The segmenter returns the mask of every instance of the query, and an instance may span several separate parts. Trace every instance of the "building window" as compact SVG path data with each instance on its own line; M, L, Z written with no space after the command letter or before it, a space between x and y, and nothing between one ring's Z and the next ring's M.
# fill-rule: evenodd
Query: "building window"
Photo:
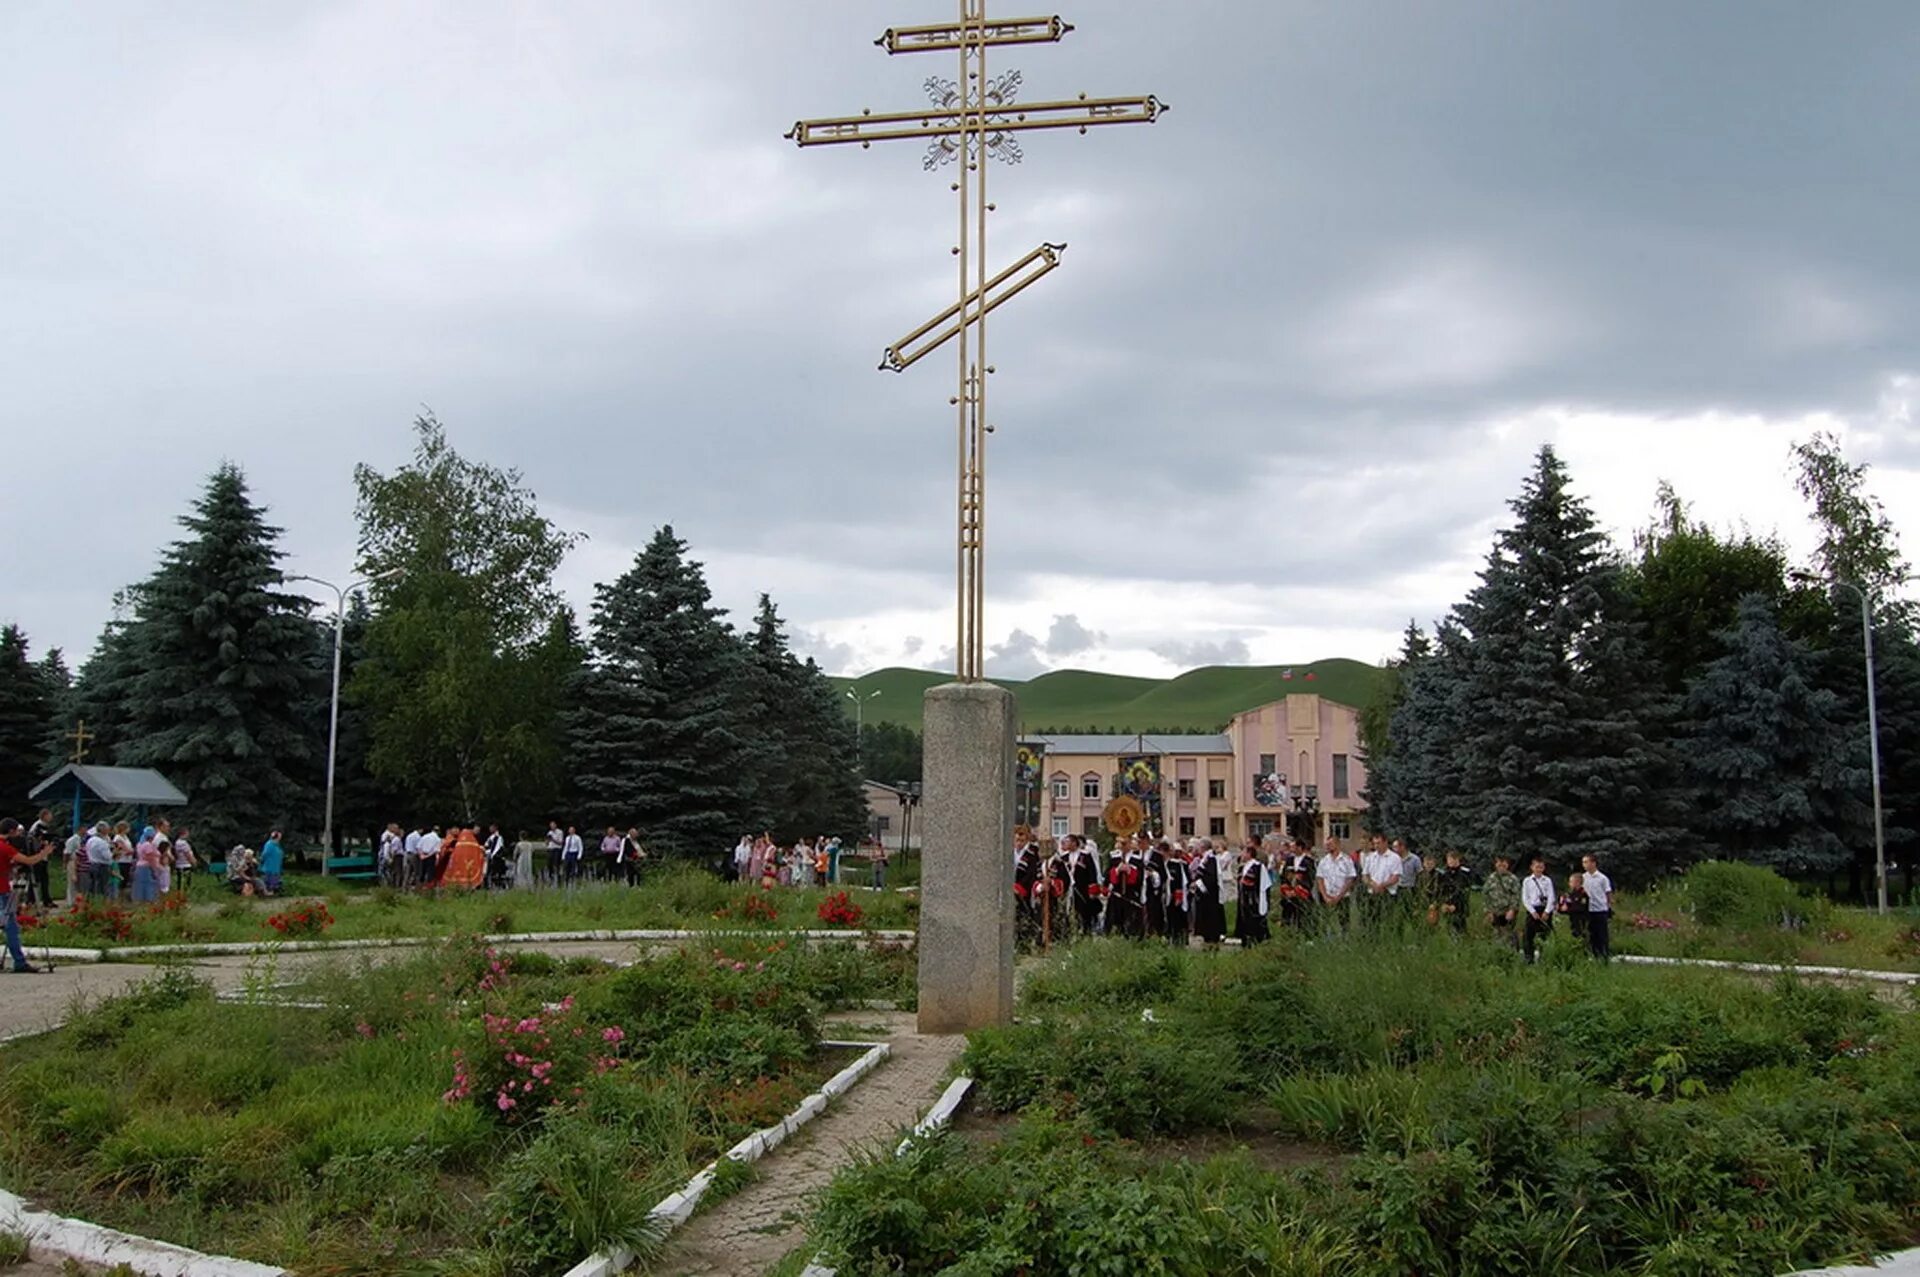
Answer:
M1070 831L1069 818L1064 816L1054 816L1051 823L1052 837L1057 841L1066 837Z
M1184 837L1192 837L1195 832L1195 818L1188 816L1179 817L1178 824L1179 834Z
M1182 800L1192 800L1195 795L1194 779L1190 778L1182 778L1177 781L1177 797Z
M1209 822L1209 836L1222 837L1226 832L1226 820L1222 817L1210 817Z
M1064 777L1055 777L1051 783L1052 800L1056 803L1066 803L1069 798L1069 781Z
M1082 777L1081 786L1082 799L1097 801L1101 798L1101 783L1098 775L1089 775Z
M1224 800L1226 796L1225 787L1225 782L1222 777L1208 780L1208 794L1210 800Z
M1332 797L1337 798L1349 798L1349 756L1343 753L1332 754Z
M1268 753L1259 755L1259 774L1273 774L1277 769L1277 762L1276 755Z
M1275 824L1274 820L1266 818L1250 818L1248 824L1248 832L1250 837L1262 839L1274 832Z
M1082 826L1082 833L1089 838L1096 838L1101 828L1101 819L1097 816L1083 817Z
M878 831L885 832L891 828L891 817L886 815L880 815L875 818L875 826Z
M1344 841L1350 839L1352 835L1350 819L1344 817L1334 817L1329 820L1328 830L1330 836Z

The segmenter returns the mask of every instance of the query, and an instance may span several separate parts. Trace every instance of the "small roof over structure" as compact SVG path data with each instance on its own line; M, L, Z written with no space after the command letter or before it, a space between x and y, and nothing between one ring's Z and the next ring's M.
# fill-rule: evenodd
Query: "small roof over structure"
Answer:
M148 768L120 767L70 763L40 782L29 794L30 801L39 801L45 796L65 798L75 785L95 801L114 805L135 806L182 806L189 800L183 792L158 771Z

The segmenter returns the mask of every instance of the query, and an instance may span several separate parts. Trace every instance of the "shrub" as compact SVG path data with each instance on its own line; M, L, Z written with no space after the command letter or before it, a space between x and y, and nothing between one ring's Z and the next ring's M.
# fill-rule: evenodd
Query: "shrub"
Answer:
M1809 904L1794 884L1768 869L1735 861L1707 861L1693 867L1685 877L1686 893L1694 916L1702 925L1749 930L1798 927L1809 911Z
M491 1223L483 1256L466 1259L452 1267L459 1272L492 1270L508 1274L536 1274L562 1271L586 1254L623 1247L645 1256L658 1246L659 1227L650 1215L654 1190L633 1174L632 1151L617 1131L605 1130L580 1113L558 1113L532 1141L507 1160L483 1204L483 1217Z
M1037 1023L982 1030L971 1037L963 1068L975 1078L980 1103L993 1111L1010 1112L1042 1099L1064 1115L1081 1114L1102 1130L1133 1137L1221 1123L1229 1116L1225 1078L1218 1068L1195 1069L1191 1042L1163 1026L1135 1021L1092 1025Z
M23 1234L12 1231L0 1231L0 1268L17 1266L24 1263L30 1256L30 1247L27 1239Z

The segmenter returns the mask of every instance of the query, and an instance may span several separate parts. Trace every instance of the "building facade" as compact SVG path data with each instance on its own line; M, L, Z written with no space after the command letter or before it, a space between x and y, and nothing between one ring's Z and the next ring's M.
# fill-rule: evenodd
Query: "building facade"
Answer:
M1235 715L1226 732L1216 735L1023 735L1020 816L1043 839L1099 833L1107 803L1124 794L1137 798L1148 812L1148 831L1171 839L1204 836L1237 842L1280 831L1317 842L1332 834L1349 839L1364 828L1366 776L1359 745L1359 716L1357 710L1312 694L1299 694Z

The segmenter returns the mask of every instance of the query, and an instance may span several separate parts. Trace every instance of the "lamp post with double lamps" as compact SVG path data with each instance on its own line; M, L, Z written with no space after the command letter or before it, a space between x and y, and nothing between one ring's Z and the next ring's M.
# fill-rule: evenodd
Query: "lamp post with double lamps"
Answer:
M334 620L334 635L324 817L321 858L321 872L323 876L327 873L332 845L339 702L340 698L344 612L346 601L350 595L370 584L397 576L401 571L398 567L348 583L343 587L321 578L305 574L289 574L284 580L310 582L334 591L336 595L336 612Z
M881 695L883 689L876 689L863 695L859 695L853 690L847 690L843 692L844 696L856 704L856 726L857 734L863 734L864 706L865 702Z

